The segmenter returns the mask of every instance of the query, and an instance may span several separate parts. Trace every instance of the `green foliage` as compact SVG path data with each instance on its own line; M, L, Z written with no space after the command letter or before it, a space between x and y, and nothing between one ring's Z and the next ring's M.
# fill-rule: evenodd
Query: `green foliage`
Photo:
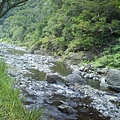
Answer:
M116 0L116 4L119 9L120 7L120 0Z
M118 52L118 53L110 55L106 55L96 60L93 64L94 66L101 67L111 67L120 69L120 52Z
M37 41L33 41L30 45L31 47L29 48L36 50L34 49L39 49L41 47L42 48L46 48L48 46L49 42L49 38L47 37L43 37L45 38L39 38L39 40Z
M106 47L102 53L102 57L98 58L96 58L94 63L92 64L98 67L107 67L105 66L110 67L120 69L120 39L119 37L116 41L117 44L115 44L109 47Z
M34 2L31 0L29 0L26 5L21 8L12 11L11 13L12 15L4 20L4 23L0 25L0 32L1 38L11 39L11 41L15 41L15 43L20 43L32 49L43 49L43 48L51 51L50 47L51 48L55 51L59 53L65 53L65 51L70 52L78 52L82 50L88 51L89 50L99 51L100 52L104 50L104 48L116 45L116 50L117 48L117 39L119 38L120 32L120 10L119 8L115 6L118 5L118 1L114 0L99 0L101 1L95 0L76 0L78 1L72 0L58 0L60 1L52 0L37 0ZM14 11L18 12L14 15L13 16Z
M42 111L41 110L33 111L28 111L24 109L26 108L24 108L22 103L19 97L20 93L20 91L19 90L15 90L13 89L13 85L11 80L5 72L6 66L2 61L0 58L0 119L3 120L38 120L40 116L42 113Z

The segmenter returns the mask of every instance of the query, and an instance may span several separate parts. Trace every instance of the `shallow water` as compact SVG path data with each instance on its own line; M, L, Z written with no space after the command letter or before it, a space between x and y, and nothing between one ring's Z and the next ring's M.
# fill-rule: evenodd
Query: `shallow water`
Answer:
M107 88L108 87L100 86L100 81L96 80L88 79L86 79L87 84L96 89L104 91L113 92Z
M41 81L45 80L46 76L46 73L33 68L27 70L31 71L29 72L31 73L26 73L25 76L34 80Z
M66 63L61 62L60 62L53 63L56 65L54 66L50 69L54 72L58 72L60 75L65 76L66 76L72 73L72 70L71 69L67 67L68 66L64 64Z
M66 64L62 62L57 62L56 61L55 66L54 66L50 69L54 72L57 72L58 73L62 76L66 76L72 73L72 70L69 68L68 68ZM110 92L114 92L112 91L106 87L102 86L100 86L100 81L96 80L86 79L87 84L96 89L105 91Z
M9 53L15 55L13 54L23 55L27 53L26 51L14 49L9 49L8 51Z

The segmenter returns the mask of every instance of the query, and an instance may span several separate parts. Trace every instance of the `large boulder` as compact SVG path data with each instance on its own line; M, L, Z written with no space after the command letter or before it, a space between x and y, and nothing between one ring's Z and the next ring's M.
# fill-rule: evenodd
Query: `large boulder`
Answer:
M106 82L109 86L109 88L117 92L120 92L120 71L116 69L109 69L109 70L106 77Z
M75 73L71 74L65 77L65 81L66 85L70 86L68 85L74 85L76 83L81 84L85 84L87 82L78 74Z

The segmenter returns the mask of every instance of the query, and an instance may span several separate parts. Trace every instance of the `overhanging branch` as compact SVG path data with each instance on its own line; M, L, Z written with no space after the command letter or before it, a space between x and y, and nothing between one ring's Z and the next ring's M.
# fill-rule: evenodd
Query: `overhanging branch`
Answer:
M0 4L0 18L1 18L8 12L12 9L12 8L21 6L25 4L28 0L19 0L15 2L11 3L10 4L10 0L2 0L2 2Z

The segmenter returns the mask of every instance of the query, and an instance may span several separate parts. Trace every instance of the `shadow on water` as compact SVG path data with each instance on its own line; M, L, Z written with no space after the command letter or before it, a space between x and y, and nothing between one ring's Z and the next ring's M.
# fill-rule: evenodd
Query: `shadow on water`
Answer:
M56 61L55 66L54 66L50 69L54 72L58 72L60 75L65 76L66 76L72 73L72 70L66 66L63 62L57 62Z
M108 117L104 117L101 115L102 114L98 112L98 111L91 107L86 107L82 106L78 108L78 114L79 112L78 120L110 120L110 118Z
M25 76L30 78L34 80L40 81L45 80L46 76L46 73L43 72L32 68L33 69L27 69L31 72L30 73L26 73Z
M74 109L78 111L77 114L77 120L108 120L111 118L102 116L102 114L95 109L91 107L90 108L90 104L92 101L89 97L80 99L74 99L74 100L64 97L66 96L59 95L55 95L54 97L53 95L54 100L52 104L50 105L53 105L57 107L61 104L60 103L61 100L65 102L66 104L66 100L69 106L74 105L75 101L78 105L75 107L73 107ZM65 119L68 120L72 120L70 119Z
M79 102L79 107L77 108L78 112L78 120L109 120L110 118L109 117L105 117L102 115L101 114L100 112L99 112L95 109L91 107L90 108L90 103L93 101L88 97L86 98L80 99Z

